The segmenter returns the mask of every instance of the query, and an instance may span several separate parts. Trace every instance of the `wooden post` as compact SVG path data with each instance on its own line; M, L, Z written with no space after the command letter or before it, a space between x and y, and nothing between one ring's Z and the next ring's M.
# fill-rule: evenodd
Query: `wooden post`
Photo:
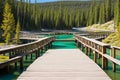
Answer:
M40 55L40 49L38 49L38 58Z
M97 52L96 51L92 52L94 53L94 61L96 64L97 61L97 57L96 59L97 55Z
M102 58L101 57L101 56L98 52L98 59Z
M105 69L108 69L108 60L109 59L105 58Z
M89 47L89 54L87 55L91 56L91 49Z
M28 56L27 54L25 57L26 61L28 57Z
M114 58L116 58L116 52L115 48L112 48L111 51L111 56ZM116 63L113 62L112 66L113 68L113 72L116 72Z
M38 57L38 51L35 51L36 56L36 60Z
M17 69L17 62L15 62L15 69Z
M31 56L31 61L32 59L32 53L30 54Z
M42 50L40 48L40 54L39 52L40 56L42 56L42 51L41 53Z
M86 45L86 55L88 55L88 47Z
M102 68L105 69L108 67L108 63L107 59L103 56L102 57ZM106 47L104 45L102 48L102 54L106 54Z
M84 53L84 45L82 43L81 48L82 46L82 50Z
M42 56L44 51L42 47L41 49L41 54Z
M20 69L23 70L24 69L23 66L23 56L20 60Z

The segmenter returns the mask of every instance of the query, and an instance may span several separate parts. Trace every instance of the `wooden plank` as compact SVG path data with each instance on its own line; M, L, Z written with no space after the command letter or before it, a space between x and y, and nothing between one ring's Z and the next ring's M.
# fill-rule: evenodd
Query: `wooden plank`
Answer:
M89 80L87 79L92 80L111 80L101 68L92 60L83 53L78 49L55 49L51 50L53 49L49 50L41 57L40 57L33 62L27 69L26 71L25 71L19 76L17 80L47 80L51 79L52 80Z

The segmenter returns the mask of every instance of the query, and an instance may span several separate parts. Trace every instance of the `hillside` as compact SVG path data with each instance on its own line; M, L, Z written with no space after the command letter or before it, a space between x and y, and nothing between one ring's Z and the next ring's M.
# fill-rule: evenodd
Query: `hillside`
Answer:
M105 23L101 24L94 24L83 29L86 30L99 31L112 31L116 30L116 28L114 24L114 21L112 20L113 21L109 21Z
M81 9L85 9L90 7L92 3L92 1L63 1L62 3L62 7L64 8L75 9L79 9L77 8ZM42 3L38 3L37 5L42 8L52 8L53 7L58 9L61 3L62 2L58 1L56 2ZM104 1L98 1L95 3L99 4Z
M98 32L99 31L116 31L114 33L110 34L107 38L102 41L103 42L109 44L113 46L119 46L120 48L120 39L119 35L120 37L119 33L116 28L114 24L114 21L109 21L103 24L94 24L90 26L83 28L83 30L94 31Z

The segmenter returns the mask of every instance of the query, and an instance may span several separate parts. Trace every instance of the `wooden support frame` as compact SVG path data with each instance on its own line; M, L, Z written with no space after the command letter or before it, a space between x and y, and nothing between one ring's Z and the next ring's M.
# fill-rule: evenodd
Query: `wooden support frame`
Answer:
M97 52L95 51L93 51L94 55L94 61L96 64L97 60Z
M30 54L32 60L33 56L32 57L33 52L37 51L36 52L37 54L36 55L38 58L40 54L40 50L38 49L41 49L43 47L48 46L46 45L53 43L51 42L55 40L55 38L54 37L50 37L48 38L43 38L41 41L41 39L36 41L30 42L32 43L24 44L13 47L2 49L0 50L0 54L5 55L6 53L10 53L9 54L10 59L7 61L0 63L0 68L2 68L7 67L8 73L9 71L9 65L13 63L14 63L15 68L17 68L17 62L21 63L20 64L20 69L23 70L24 68L24 58L27 59L27 56Z
M116 58L116 50L117 49L113 48L111 50L111 56L114 58ZM116 63L112 62L112 68L113 72L116 72Z

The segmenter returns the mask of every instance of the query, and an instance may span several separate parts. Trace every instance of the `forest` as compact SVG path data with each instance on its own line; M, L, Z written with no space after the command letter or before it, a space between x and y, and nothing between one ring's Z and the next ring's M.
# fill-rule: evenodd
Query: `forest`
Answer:
M120 21L120 0L102 0L96 1L98 0L86 1L64 1L45 3L37 3L37 1L35 0L35 3L31 3L30 0L25 0L27 1L21 0L20 1L14 0L0 0L0 32L2 39L3 37L7 39L8 37L10 40L10 36L13 36L14 33L16 33L16 40L19 36L18 34L20 30L32 30L51 29L57 29L62 30L67 29L71 29L74 27L83 27L88 26L94 24L98 24L96 23L102 24L108 21L113 20L115 21L116 26L118 26ZM8 14L5 15L5 13L9 13L13 14L12 20L9 16L7 16ZM10 30L6 30L7 27L2 26L5 24L8 25L10 25L12 26L8 29ZM5 22L6 17L10 18L11 20L10 20L7 22ZM11 9L6 11L5 6L7 6L7 9ZM12 21L11 24L9 24L9 21ZM7 3L10 5L6 5L6 3ZM19 26L18 27L18 28L15 27Z

